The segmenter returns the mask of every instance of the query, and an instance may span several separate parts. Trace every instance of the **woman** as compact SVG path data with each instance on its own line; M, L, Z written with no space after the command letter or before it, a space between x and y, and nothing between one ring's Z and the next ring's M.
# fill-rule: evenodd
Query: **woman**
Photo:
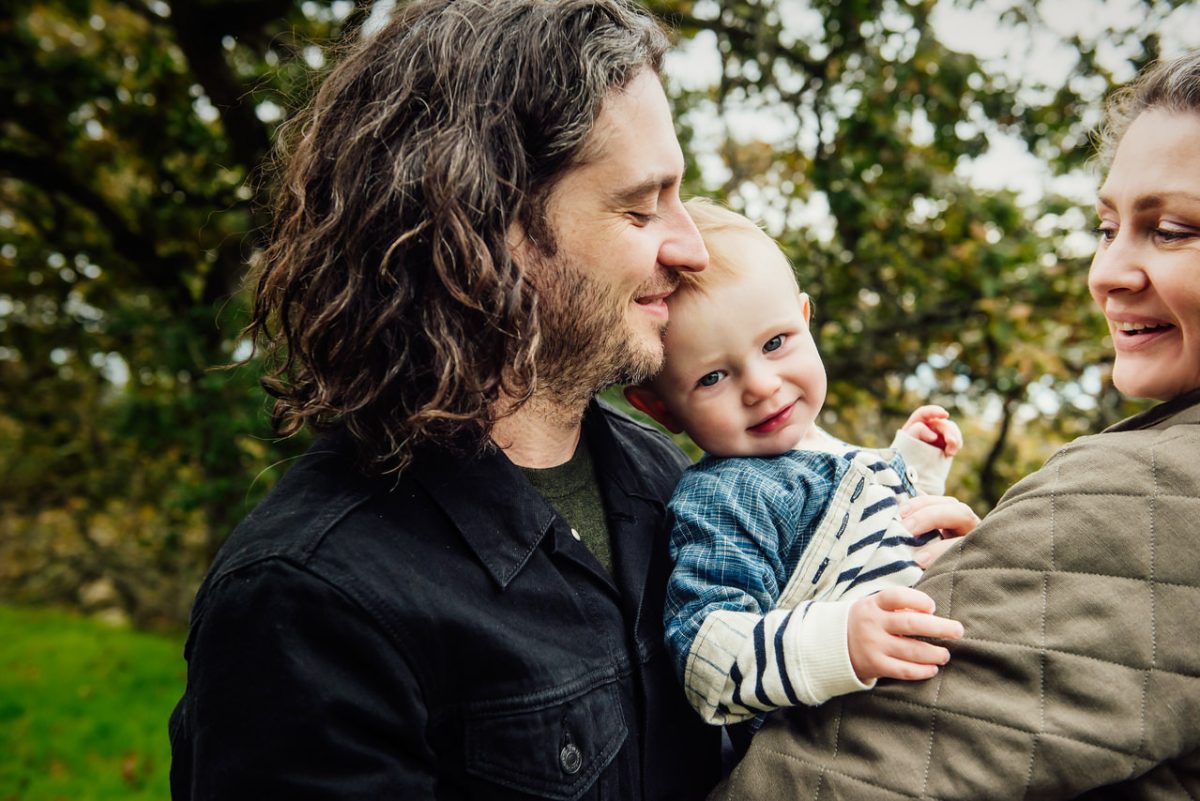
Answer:
M1159 799L1200 797L1200 440L1200 52L1152 67L1110 102L1103 153L1109 169L1097 202L1099 242L1088 279L1091 294L1107 319L1115 350L1114 383L1123 393L1165 401L1149 411L1065 447L1038 472L1015 485L971 536L958 540L917 585L937 601L939 613L964 623L965 639L949 645L954 657L936 678L922 684L896 683L821 706L773 717L715 799L926 799Z

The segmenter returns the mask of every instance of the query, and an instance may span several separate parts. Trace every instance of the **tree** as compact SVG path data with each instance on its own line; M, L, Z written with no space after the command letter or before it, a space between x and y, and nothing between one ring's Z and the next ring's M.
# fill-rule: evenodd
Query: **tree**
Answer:
M254 365L219 369L241 357L247 268L255 263L269 224L269 152L277 123L306 99L343 33L360 26L383 7L340 0L13 0L13 13L0 21L0 107L7 110L0 134L0 529L0 585L7 596L114 606L144 625L181 623L200 575L230 529L305 444L271 438ZM1086 155L1086 121L1112 78L1094 43L1074 41L1080 59L1070 80L1037 95L972 56L950 51L934 35L932 0L815 0L807 5L781 0L649 0L685 43L713 44L720 76L711 87L671 85L687 150L704 150L700 130L722 114L775 113L786 135L769 139L728 126L711 143L717 178L692 170L688 187L767 218L819 310L816 330L833 380L828 425L845 436L870 441L927 395L978 421L974 450L954 478L985 508L1013 479L1041 461L1050 447L1125 411L1108 391L1089 409L1070 405L1097 396L1078 387L1081 371L1106 359L1070 237L1081 219L1073 201L1049 197L1030 207L1010 193L974 191L955 168L983 150L990 130L1011 131L1060 171L1077 168ZM1146 27L1120 33L1136 67L1158 51ZM1059 414L1027 420L1031 389L1066 400ZM1005 23L1018 31L1037 26L1038 4L1016 5ZM1180 4L1146 1L1150 25Z
M983 511L993 505L1012 482L1040 464L1058 444L1114 421L1132 409L1099 380L1110 366L1102 322L1088 295L1085 277L1090 250L1080 253L1078 239L1091 216L1076 200L1050 194L1030 203L1010 191L987 191L971 186L959 168L986 151L990 134L1013 134L1059 173L1082 170L1092 155L1088 132L1114 79L1095 42L1069 36L1061 43L1076 54L1076 63L1062 86L1014 75L941 43L933 22L936 0L813 0L805 4L760 0L731 0L722 3L663 0L650 4L690 40L705 38L718 63L716 81L677 93L679 117L697 127L714 118L730 120L711 149L720 166L692 179L693 192L714 193L765 221L792 259L802 286L815 299L817 337L830 376L830 399L822 421L849 440L877 442L918 403L935 400L955 410L969 432L968 447L953 478L953 489ZM1157 33L1181 3L1146 1L1124 29L1105 30L1103 41L1123 45L1127 76L1158 55ZM1017 43L1046 30L1041 3L1014 4L995 33Z
M0 461L5 527L2 551L12 593L71 601L78 590L115 601L140 623L183 620L199 575L232 525L271 482L276 461L296 452L299 443L270 442L253 369L219 370L234 358L245 305L240 286L268 225L260 166L266 161L279 107L301 102L325 43L362 19L362 11L347 3L242 2L24 1L2 30L5 45L0 63L0 105L11 111L0 134L0 264L0 385L5 389L0 424L6 447Z

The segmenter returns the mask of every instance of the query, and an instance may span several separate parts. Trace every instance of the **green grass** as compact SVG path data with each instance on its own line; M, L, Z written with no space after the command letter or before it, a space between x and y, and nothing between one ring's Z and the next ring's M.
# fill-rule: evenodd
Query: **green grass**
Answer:
M54 610L0 606L0 801L95 801L113 799L167 799L169 762L167 719L183 688L185 677L181 640L111 627L103 623Z

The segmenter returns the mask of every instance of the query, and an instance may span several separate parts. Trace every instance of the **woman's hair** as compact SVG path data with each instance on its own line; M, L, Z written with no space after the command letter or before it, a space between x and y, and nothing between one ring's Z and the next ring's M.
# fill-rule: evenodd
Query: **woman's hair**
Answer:
M1098 152L1101 164L1107 168L1111 163L1117 147L1133 121L1146 110L1158 109L1174 113L1200 113L1200 51L1195 51L1171 60L1156 62L1146 68L1129 84L1113 93L1107 101L1105 119L1100 131Z
M275 226L266 252L247 332L269 357L263 385L274 399L273 420L281 435L343 423L355 441L362 469L374 473L401 471L422 442L477 448L486 443L501 395L523 403L535 390L538 347L542 341L536 293L512 257L508 238L515 223L545 255L553 255L556 240L545 215L548 196L562 175L593 157L588 138L609 92L622 90L643 68L658 72L668 43L660 25L626 0L419 0L405 6L387 27L355 47L327 77L307 109L287 124L279 149L282 171L275 201Z

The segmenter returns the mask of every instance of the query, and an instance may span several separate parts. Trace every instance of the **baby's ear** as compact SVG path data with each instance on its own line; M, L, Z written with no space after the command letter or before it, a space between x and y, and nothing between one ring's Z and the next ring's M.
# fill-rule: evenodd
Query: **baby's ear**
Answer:
M673 433L680 433L682 429L674 415L668 410L665 403L653 389L644 385L630 385L623 390L626 398L633 407L646 414Z
M799 297L799 301L801 305L804 318L806 323L811 323L812 308L812 304L808 294L802 292Z

